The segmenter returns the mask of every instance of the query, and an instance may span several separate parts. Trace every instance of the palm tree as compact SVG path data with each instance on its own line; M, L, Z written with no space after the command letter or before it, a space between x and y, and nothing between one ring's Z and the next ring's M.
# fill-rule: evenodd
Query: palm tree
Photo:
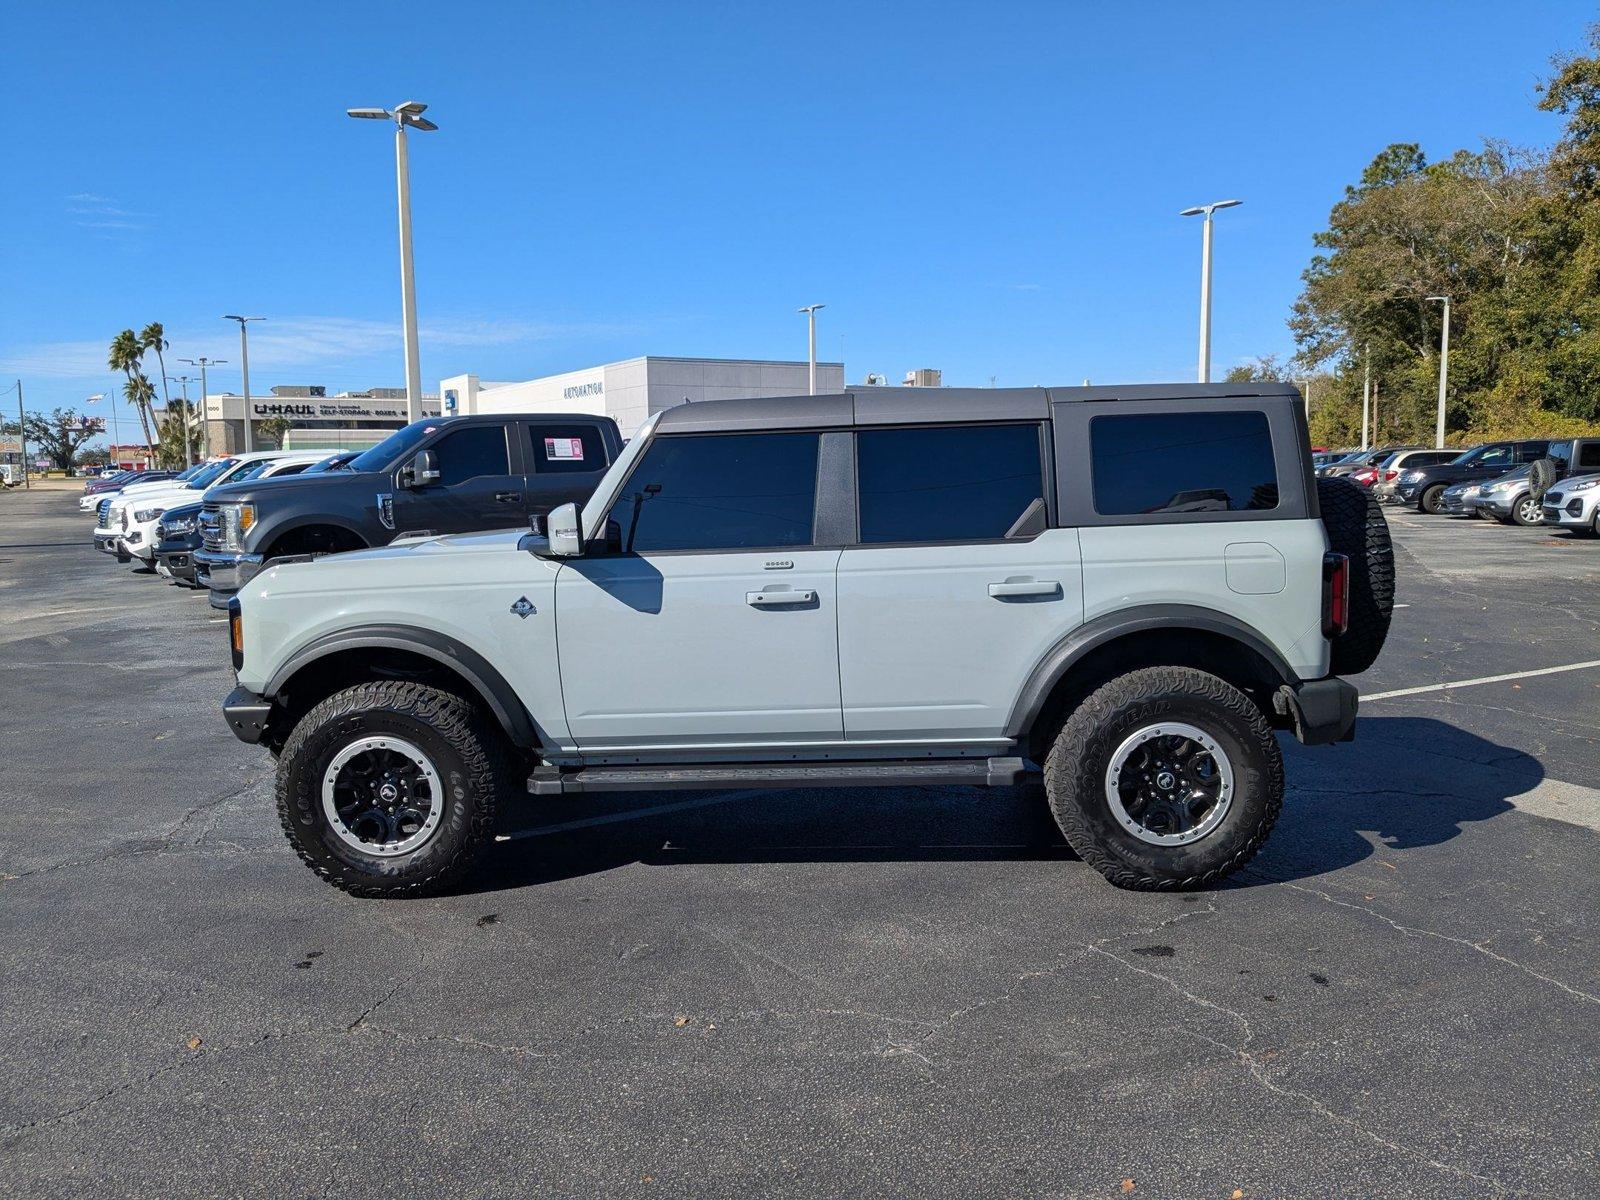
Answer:
M171 345L165 340L163 326L158 322L151 322L139 333L138 337L141 353L153 350L157 354L162 386L162 395L164 408L170 409L170 399L164 365L164 350ZM186 452L184 466L188 465Z
M117 335L111 343L108 362L111 369L123 371L127 378L123 393L135 408L153 462L155 454L154 443L145 393L150 390L140 365L144 347L131 329L126 329Z

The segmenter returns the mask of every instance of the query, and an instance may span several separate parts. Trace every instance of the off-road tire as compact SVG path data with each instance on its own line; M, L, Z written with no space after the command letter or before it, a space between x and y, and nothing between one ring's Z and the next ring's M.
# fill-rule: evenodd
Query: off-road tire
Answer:
M319 877L353 895L364 897L424 896L447 890L468 872L484 846L491 841L498 811L517 776L505 737L474 704L451 692L414 682L374 681L337 692L310 710L293 729L279 756L276 793L280 821L296 853ZM339 840L323 811L320 787L326 766L349 741L378 734L390 734L412 741L431 759L443 784L445 809L434 835L413 851L389 859L366 854Z
M1419 512L1436 515L1442 510L1444 492L1448 489L1446 484L1434 484L1424 489L1418 500L1417 507Z
M1541 526L1543 522L1542 512L1537 499L1530 493L1518 497L1512 502L1511 519L1516 525L1526 528ZM1533 519L1526 519L1524 512L1526 505L1531 501L1533 505Z
M1387 638L1394 605L1394 562L1392 542L1383 510L1366 490L1343 479L1318 479L1317 486L1321 515L1332 550L1349 558L1349 612L1346 632L1331 641L1331 671L1339 675L1357 674L1374 665Z
M1182 890L1212 886L1250 860L1266 840L1281 811L1284 783L1282 757L1271 727L1257 706L1243 693L1217 676L1191 668L1157 667L1132 671L1099 687L1071 714L1058 734L1046 759L1045 778L1051 811L1070 848L1116 886L1136 890ZM1183 721L1204 731L1217 741L1229 758L1236 781L1231 804L1221 824L1199 840L1186 845L1159 846L1141 840L1118 825L1105 795L1106 770L1118 746L1141 727L1165 721Z
M1554 459L1546 457L1534 461L1530 466L1529 473L1530 494L1537 500L1542 500L1543 495L1559 480L1560 472Z

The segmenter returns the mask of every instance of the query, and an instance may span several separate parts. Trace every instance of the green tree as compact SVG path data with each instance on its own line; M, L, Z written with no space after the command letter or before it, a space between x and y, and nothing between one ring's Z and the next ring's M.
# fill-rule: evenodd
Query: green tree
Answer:
M180 399L174 403L169 403L164 411L158 427L159 441L156 452L158 466L167 469L182 468L194 461L198 454L201 440L199 423L195 406L189 405L188 437L186 446L184 411L185 402Z
M81 447L100 432L99 424L74 411L57 407L49 416L33 413L25 414L22 423L29 450L43 453L56 469L69 470L75 465ZM0 427L0 433L16 436L19 423L12 421Z
M161 391L163 404L167 411L171 412L171 404L164 364L164 352L171 344L165 339L163 325L158 322L150 322L138 335L141 360L144 353L154 352L158 360L158 368L162 384ZM180 447L184 439L180 436L178 440ZM182 465L188 465L186 459Z
M289 418L278 416L255 423L256 434L263 440L269 442L276 448L282 448L283 439L289 430L294 426Z
M154 459L155 441L152 427L151 408L154 393L143 373L141 364L143 348L138 338L130 328L115 336L110 346L108 364L112 370L123 371L126 381L122 392L138 414L146 445Z

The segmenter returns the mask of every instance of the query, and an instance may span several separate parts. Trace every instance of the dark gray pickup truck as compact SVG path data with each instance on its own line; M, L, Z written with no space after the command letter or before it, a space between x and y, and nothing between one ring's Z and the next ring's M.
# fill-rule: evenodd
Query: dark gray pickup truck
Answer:
M201 548L194 555L197 581L210 589L212 607L222 608L269 560L291 556L333 553L379 546L413 532L454 533L530 526L559 504L584 501L622 448L622 437L613 419L589 414L503 414L424 419L403 428L343 466L315 477L257 481L210 491L200 518Z

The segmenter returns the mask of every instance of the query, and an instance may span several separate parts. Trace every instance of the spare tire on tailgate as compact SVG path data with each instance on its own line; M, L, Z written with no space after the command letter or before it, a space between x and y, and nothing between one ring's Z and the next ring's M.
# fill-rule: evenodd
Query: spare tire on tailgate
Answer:
M1558 481L1560 472L1553 458L1546 457L1534 461L1530 467L1530 494L1535 501L1541 501L1546 492Z
M1343 478L1319 478L1317 484L1322 519L1332 551L1349 557L1349 617L1347 631L1332 641L1331 671L1339 675L1356 674L1372 666L1384 645L1390 625L1394 596L1394 565L1392 545L1386 520L1375 498L1367 490Z

